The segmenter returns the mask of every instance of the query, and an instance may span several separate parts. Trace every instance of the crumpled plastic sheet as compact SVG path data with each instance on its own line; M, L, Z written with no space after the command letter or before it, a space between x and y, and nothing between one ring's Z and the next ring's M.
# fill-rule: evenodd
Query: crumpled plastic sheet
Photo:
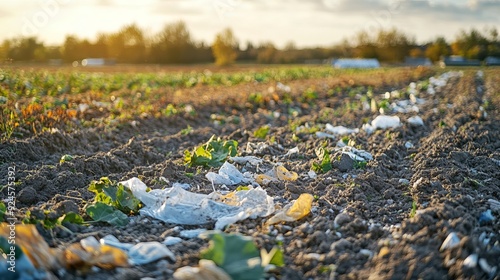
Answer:
M370 123L372 124L364 124L362 128L364 130L368 133L372 133L377 129L385 129L399 127L401 123L399 117L397 116L393 116L379 115Z
M287 222L296 221L306 216L310 213L312 207L312 203L314 199L313 195L306 193L301 194L297 200L292 203L287 204L283 209L279 211L265 223L270 225L282 222Z
M231 278L223 269L219 267L211 260L201 259L198 267L185 266L180 268L175 271L174 275L174 279L181 280L231 280Z
M357 133L360 131L358 130L360 129L356 128L353 129L342 126L335 126L335 127L330 124L326 124L325 130L327 130L327 131L337 135L341 135Z
M208 195L193 193L176 186L167 189L146 191L147 187L144 183L137 178L134 178L120 183L131 190L135 197L142 201L145 205L140 211L140 213L163 221L169 223L188 225L200 225L216 221L215 229L222 229L226 226L235 222L249 218L265 217L274 212L274 205L273 198L267 195L266 191L259 187L233 192L234 194L231 200L231 205L222 201L224 197L218 193L214 192Z
M364 150L360 150L350 146L346 146L340 149L342 152L342 153L346 154L352 159L358 161L368 161L373 160L373 156L368 152Z
M243 157L229 157L229 160L239 164L244 165L248 163L255 166L263 163L263 160L260 158L253 156L245 156Z
M218 173L208 172L205 176L208 180L214 184L226 185L230 186L235 185L242 183L249 183L254 180L250 175L246 176L239 171L235 166L230 163L226 161L219 169Z
M177 260L175 256L164 244L157 242L141 242L136 244L124 243L120 242L114 235L108 235L100 239L100 244L111 246L122 250L127 252L128 258L128 263L132 265L141 265L153 262L157 260L162 259L168 257L173 261Z

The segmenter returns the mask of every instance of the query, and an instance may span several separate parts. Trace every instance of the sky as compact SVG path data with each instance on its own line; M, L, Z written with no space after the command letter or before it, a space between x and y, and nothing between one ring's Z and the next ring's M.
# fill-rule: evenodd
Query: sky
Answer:
M461 29L469 30L473 27L482 31L486 28L496 27L500 31L500 0L251 0L6 0L2 0L0 7L0 40L23 36L36 36L49 45L62 44L66 35L71 34L84 38L93 39L98 32L112 33L117 31L123 26L134 23L151 35L159 31L167 24L176 22L181 20L185 22L193 38L198 41L212 43L216 34L227 27L231 28L242 45L249 41L255 44L271 41L281 48L291 41L298 47L329 46L338 43L345 38L351 38L362 29L372 33L381 28L387 29L395 27L414 37L420 43L425 43L441 35L452 41Z

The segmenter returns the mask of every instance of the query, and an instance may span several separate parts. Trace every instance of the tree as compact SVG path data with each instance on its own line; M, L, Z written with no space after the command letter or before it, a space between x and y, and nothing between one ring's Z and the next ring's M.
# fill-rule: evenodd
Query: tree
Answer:
M8 55L8 57L16 61L36 61L34 60L40 61L45 59L44 51L44 47L43 43L39 42L35 37L27 37L25 38L17 38L12 40Z
M221 66L233 64L237 57L238 43L231 30L228 28L222 32L216 35L216 37L212 49L215 60L215 64Z
M167 25L164 28L160 33L153 38L150 54L150 60L161 63L186 63L195 62L196 56L192 55L196 52L196 47L192 40L189 32L184 22L180 21L179 22Z
M477 30L473 28L469 33L463 30L460 32L456 39L451 46L453 54L462 56L467 58L478 59L483 60L487 55L488 43L488 39L482 34Z
M449 47L444 37L438 37L435 41L428 46L425 52L425 56L434 62L438 61L443 56L447 56L450 54Z

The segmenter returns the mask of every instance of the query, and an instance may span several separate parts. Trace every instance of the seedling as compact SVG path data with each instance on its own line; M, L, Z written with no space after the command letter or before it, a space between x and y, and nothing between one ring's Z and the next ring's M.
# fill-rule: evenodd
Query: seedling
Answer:
M411 218L415 217L417 209L417 204L415 200L412 203L412 207L410 213L409 217L410 215L410 219Z
M236 156L237 152L238 142L233 140L222 141L219 137L216 141L214 134L206 143L198 147L195 147L191 153L187 150L184 151L184 160L185 164L191 167L196 166L214 167L218 167L222 165L226 160L228 156Z
M270 129L271 128L267 125L265 125L260 127L254 132L254 136L261 139L265 139Z
M128 224L128 220L127 215L133 214L137 214L142 205L140 201L132 193L129 189L127 189L122 185L113 181L106 177L102 177L99 181L92 181L88 189L96 194L94 199L94 203L86 207L86 213L95 221L103 221L118 226L123 226Z
M315 152L318 158L321 162L319 163L313 162L311 169L316 172L321 173L325 173L332 169L332 166L329 152L323 147L319 147L321 148L316 149Z
M188 126L180 131L182 135L187 135L191 133L192 133L193 129L189 124Z

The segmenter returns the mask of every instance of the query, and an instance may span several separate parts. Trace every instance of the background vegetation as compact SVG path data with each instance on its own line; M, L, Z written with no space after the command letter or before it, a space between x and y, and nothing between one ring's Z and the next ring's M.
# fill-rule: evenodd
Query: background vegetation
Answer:
M406 56L419 57L427 57L436 62L441 56L460 55L467 58L483 60L486 56L500 56L500 42L496 28L486 29L482 32L475 29L460 31L452 42L448 42L442 37L436 38L434 41L418 45L413 37L396 29L380 30L373 34L361 31L350 38L346 38L339 44L331 47L297 48L294 42L290 42L282 49L277 48L272 42L264 42L257 45L251 42L242 43L237 40L237 34L233 34L229 28L216 36L213 46L193 40L186 25L182 21L166 25L159 33L148 36L145 31L134 24L126 26L114 33L98 33L93 40L79 38L73 35L67 35L63 44L59 46L49 46L34 37L22 37L4 40L0 46L0 61L46 62L52 59L59 59L68 63L86 58L104 58L113 59L118 63L148 63L171 64L206 63L215 61L220 65L230 64L236 60L240 62L279 63L300 63L337 57L376 58L383 62L397 63L403 61Z

